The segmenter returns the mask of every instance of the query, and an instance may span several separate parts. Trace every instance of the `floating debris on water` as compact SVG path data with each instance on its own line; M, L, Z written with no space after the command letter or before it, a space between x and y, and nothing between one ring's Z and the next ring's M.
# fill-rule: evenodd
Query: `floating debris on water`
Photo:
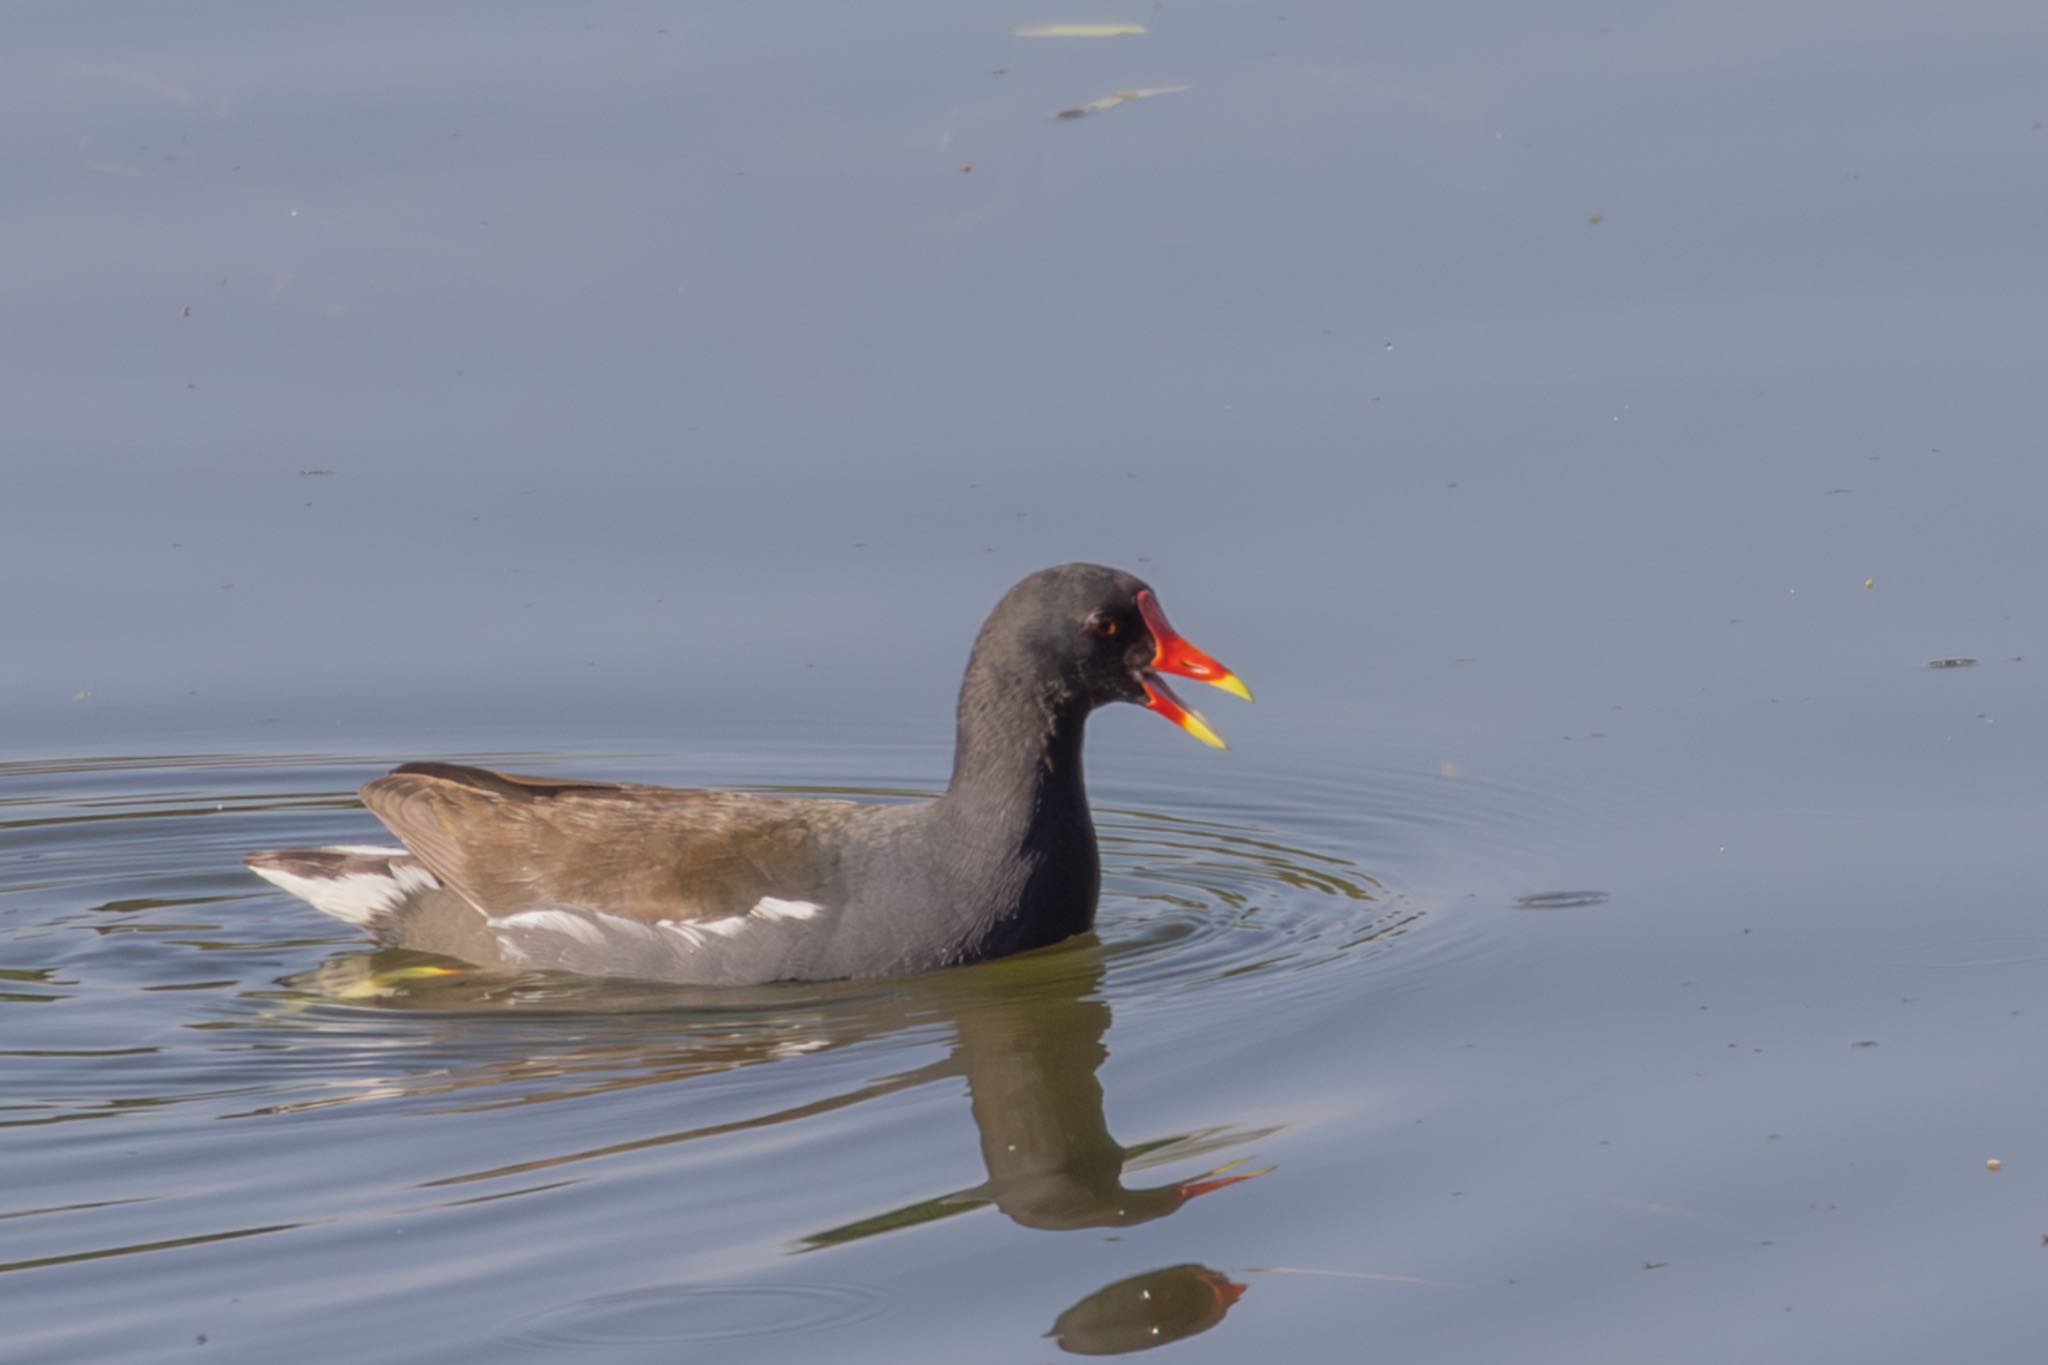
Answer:
M1545 910L1590 907L1606 903L1610 898L1608 893L1595 890L1585 890L1534 894L1521 897L1514 902L1517 909Z
M1028 38L1102 38L1145 35L1148 30L1143 24L1119 22L1099 23L1052 23L1019 25L1012 29L1013 36Z
M1109 95L1080 106L1059 110L1055 117L1063 119L1076 119L1112 108L1123 103L1159 96L1186 92L1192 87L1185 85L1150 87L1116 91Z
M1950 669L1974 667L1979 663L1977 659L1969 657L1955 657L1930 660L1927 666L1933 669Z

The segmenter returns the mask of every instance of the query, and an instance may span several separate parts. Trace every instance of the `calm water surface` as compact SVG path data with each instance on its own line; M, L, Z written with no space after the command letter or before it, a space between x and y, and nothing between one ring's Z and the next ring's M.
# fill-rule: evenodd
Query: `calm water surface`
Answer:
M317 17L229 4L26 8L13 18L0 111L9 186L0 570L0 1355L12 1360L1045 1360L1158 1349L1179 1360L2032 1361L2048 1254L2048 922L2041 666L2048 653L2039 319L2048 315L2048 10L2022 4L1518 8L1143 6L1139 38L1023 40L1012 25L1093 15L951 7L359 6ZM1206 708L1236 748L1217 755L1130 709L1097 718L1088 757L1106 864L1099 933L1040 955L920 980L728 993L469 973L369 945L242 871L245 849L375 837L353 788L398 760L447 756L574 775L904 798L944 780L952 689L979 616L1024 571L1080 557L1147 575L1178 625L1253 682L1261 704ZM1118 90L1189 88L1058 119Z

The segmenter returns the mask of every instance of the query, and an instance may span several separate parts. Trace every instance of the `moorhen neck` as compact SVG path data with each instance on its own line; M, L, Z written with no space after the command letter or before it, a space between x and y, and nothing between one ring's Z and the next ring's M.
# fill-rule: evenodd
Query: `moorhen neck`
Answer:
M539 778L439 762L409 763L361 788L363 802L406 846L349 845L250 853L245 860L257 874L388 944L454 957L487 969L560 971L706 984L736 984L891 975L995 957L1056 942L1091 926L1099 887L1099 857L1080 764L1086 717L1100 705L1123 700L1145 705L1216 748L1222 739L1164 683L1162 672L1200 680L1250 700L1245 684L1173 630L1149 587L1127 572L1075 563L1034 573L1012 587L981 626L961 685L953 774L943 795L926 803L895 805Z

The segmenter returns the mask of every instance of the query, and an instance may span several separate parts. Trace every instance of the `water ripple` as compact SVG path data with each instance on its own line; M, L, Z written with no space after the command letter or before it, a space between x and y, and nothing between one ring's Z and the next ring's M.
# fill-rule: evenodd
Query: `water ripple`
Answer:
M808 1335L849 1326L886 1312L887 1302L875 1291L847 1283L774 1283L710 1285L657 1285L600 1295L552 1306L517 1320L501 1339L511 1346L531 1348L577 1348L752 1341Z

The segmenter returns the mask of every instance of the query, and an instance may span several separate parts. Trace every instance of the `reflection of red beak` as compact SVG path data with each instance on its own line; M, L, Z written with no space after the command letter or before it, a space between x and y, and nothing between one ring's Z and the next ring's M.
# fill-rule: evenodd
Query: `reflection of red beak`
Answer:
M1155 653L1150 665L1138 677L1147 695L1146 705L1202 741L1220 749L1228 747L1198 712L1186 706L1157 674L1162 671L1203 681L1251 702L1252 692L1236 675L1174 631L1150 590L1142 589L1135 596L1143 621L1155 640Z
M1238 1174L1225 1174L1244 1164L1244 1159L1240 1158L1227 1163L1188 1181L1181 1182L1178 1187L1184 1198L1189 1199L1256 1178L1268 1173L1274 1168L1270 1166Z
M1184 1182L1178 1187L1185 1198L1190 1199L1228 1187L1252 1179L1262 1171L1243 1175L1223 1176L1217 1178L1192 1180Z

